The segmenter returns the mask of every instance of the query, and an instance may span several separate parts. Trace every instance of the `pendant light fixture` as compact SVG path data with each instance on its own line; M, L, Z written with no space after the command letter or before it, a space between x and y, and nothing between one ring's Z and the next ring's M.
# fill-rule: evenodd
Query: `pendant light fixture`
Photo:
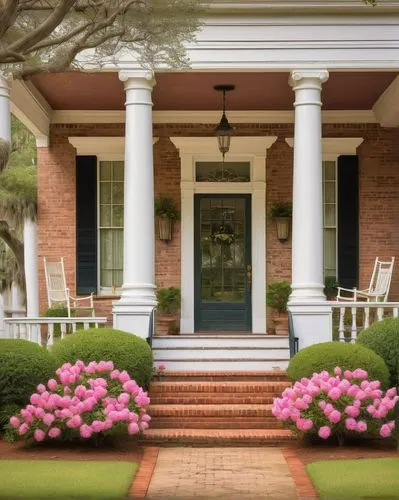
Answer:
M235 89L235 86L230 84L223 85L218 85L214 86L215 91L223 92L223 111L221 119L219 125L215 128L214 132L218 139L218 143L219 149L223 156L223 162L224 160L225 154L229 151L230 147L231 136L233 135L234 129L229 123L225 113L225 99L226 93Z

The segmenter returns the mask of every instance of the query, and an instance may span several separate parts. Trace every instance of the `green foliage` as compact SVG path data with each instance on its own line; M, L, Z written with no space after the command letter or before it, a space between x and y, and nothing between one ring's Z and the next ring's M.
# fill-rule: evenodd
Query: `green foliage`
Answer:
M68 309L64 306L53 306L45 311L43 315L45 317L53 317L57 318L61 317L64 318L68 317ZM61 335L61 326L58 324L54 325L54 330L53 332L55 337L57 337Z
M361 332L356 341L361 345L373 350L376 353L384 360L390 372L391 383L394 387L399 384L399 318L389 318L376 322L366 329Z
M181 300L181 293L179 288L173 287L167 288L162 288L157 291L158 309L161 312L172 314L177 312L180 310Z
M286 312L288 300L291 293L291 287L289 282L285 281L277 282L268 284L267 295L267 306L280 312Z
M389 384L389 371L382 358L371 350L358 344L354 344L341 342L327 342L313 345L300 350L291 360L287 370L287 374L290 380L295 381L299 380L303 377L311 377L314 372L318 373L325 370L332 374L334 373L334 368L338 366L345 370L354 370L357 368L361 368L367 371L369 380L380 380L382 388L387 388Z
M10 405L17 405L21 407L28 403L31 394L35 392L36 388L39 383L44 383L54 375L57 365L55 361L48 351L36 344L32 342L20 339L11 340L9 339L0 339L0 408Z
M165 196L161 196L155 199L154 205L155 215L162 218L166 218L172 220L180 220L180 213L176 206L174 199L171 197Z
M83 330L67 336L63 339L57 342L52 348L52 353L60 365L66 362L74 363L79 360L85 362L106 360L107 361L113 361L115 368L121 370L126 370L129 374L139 385L148 387L152 373L153 357L151 349L145 340L132 334L118 330L107 328L91 328L93 329Z
M290 202L275 202L275 203L271 205L270 209L268 214L269 218L273 219L281 217L291 217L292 215L292 203Z
M327 297L336 297L338 292L337 288L339 285L336 279L336 277L330 276L326 276L324 282L324 292Z

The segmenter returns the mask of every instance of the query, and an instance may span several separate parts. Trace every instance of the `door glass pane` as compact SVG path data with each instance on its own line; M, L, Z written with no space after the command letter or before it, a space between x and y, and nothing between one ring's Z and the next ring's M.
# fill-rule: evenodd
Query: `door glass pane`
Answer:
M111 183L109 182L101 182L100 185L100 203L103 204L110 204L111 202Z
M114 162L113 163L113 180L116 181L122 181L123 183L124 177L124 162L122 161L116 161Z
M100 226L105 227L110 227L111 225L111 205L100 205Z
M201 274L201 302L238 302L242 303L245 301L246 281L245 252L245 203L244 199L224 198L201 199L200 210Z
M196 162L196 182L250 182L250 162Z
M336 276L336 228L330 229L324 229L324 260L325 276Z

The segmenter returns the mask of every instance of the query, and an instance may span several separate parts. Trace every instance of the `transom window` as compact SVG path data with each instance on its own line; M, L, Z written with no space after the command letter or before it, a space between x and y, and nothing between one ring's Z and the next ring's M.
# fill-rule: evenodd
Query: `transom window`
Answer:
M231 161L227 162L217 161L198 161L196 164L195 178L197 182L250 182L251 178L250 171L250 162L244 161Z
M325 277L337 277L337 190L336 161L323 161L323 204L324 238L324 271Z
M123 161L99 161L99 215L99 247L100 288L114 290L122 285L123 281L123 237L124 217L123 213L124 207L124 165Z

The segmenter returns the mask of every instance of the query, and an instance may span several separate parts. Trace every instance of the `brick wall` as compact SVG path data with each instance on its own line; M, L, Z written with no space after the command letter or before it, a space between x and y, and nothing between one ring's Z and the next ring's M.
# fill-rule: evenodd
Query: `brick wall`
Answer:
M399 258L399 233L397 229L399 218L399 130L384 129L372 124L338 124L323 126L323 137L364 137L364 143L359 147L360 183L360 279L362 288L368 284L375 256L388 257L395 255ZM75 168L74 149L68 142L67 136L122 136L125 128L121 124L53 125L51 132L51 145L48 150L43 148L39 149L39 256L66 257L67 280L71 290L75 291ZM266 167L267 186L266 209L275 201L289 200L292 196L292 150L285 142L284 138L293 136L293 125L236 124L236 135L277 135L278 139L268 152ZM171 195L180 208L180 161L178 152L168 138L172 136L212 136L214 125L159 124L154 126L154 136L160 137L154 148L155 195ZM167 244L156 239L156 280L159 287L180 285L180 222L175 222L173 230L173 240ZM290 279L291 271L291 240L281 244L277 239L274 224L267 221L267 281ZM399 261L393 278L391 299L399 299ZM44 274L40 268L41 308L45 308ZM111 305L111 300L101 302L99 309L103 315Z

